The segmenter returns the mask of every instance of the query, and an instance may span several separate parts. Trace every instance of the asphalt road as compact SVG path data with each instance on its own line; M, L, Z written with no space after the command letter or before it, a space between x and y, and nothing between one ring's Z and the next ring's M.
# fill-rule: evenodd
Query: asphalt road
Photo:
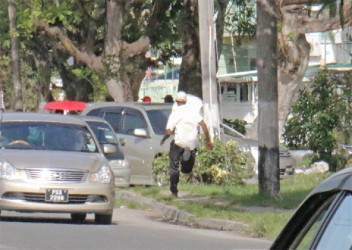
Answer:
M35 214L17 213L2 211L0 225L0 250L48 250L52 249L59 250L83 250L141 249L145 250L150 249L158 249L162 250L173 249L177 250L188 249L197 250L214 249L218 250L225 249L266 249L270 246L271 242L263 240L244 237L233 232L213 230L197 229L162 221L160 216L151 211L134 210L125 208L116 208L114 212L113 225L94 225L93 215L88 215L86 222L82 224L73 224L68 214Z

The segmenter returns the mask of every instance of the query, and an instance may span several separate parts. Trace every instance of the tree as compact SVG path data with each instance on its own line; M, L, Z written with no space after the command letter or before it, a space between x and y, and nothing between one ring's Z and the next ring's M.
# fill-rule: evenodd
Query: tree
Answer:
M324 0L284 0L277 2L279 9L279 31L278 35L279 47L278 45L279 53L279 84L278 91L279 95L278 99L279 107L279 134L281 134L284 125L290 112L290 108L295 99L296 93L308 67L310 46L306 39L305 33L316 32L323 32L345 27L352 26L352 1ZM257 138L257 120L254 125L248 133L249 137ZM314 3L321 9L310 8Z
M11 62L10 51L10 42L9 29L8 6L8 2L6 1L0 1L0 91L2 91L5 93L5 87L8 83L12 83L11 78L11 71L10 66ZM5 99L4 102L7 103L7 98ZM4 95L4 98L8 96ZM11 88L13 87L12 85Z
M178 89L194 94L197 96L202 97L202 80L201 71L200 52L199 35L198 12L198 0L184 0L184 11L182 11L181 25L181 29L182 51L182 61L180 70L179 83Z
M100 76L105 83L112 97L117 101L130 101L138 99L138 91L147 67L157 62L145 56L146 52L152 49L152 43L162 51L159 61L166 62L175 52L174 46L169 42L174 41L175 26L172 22L182 6L176 1L141 1L137 0L131 1L114 0L98 1L75 1L71 0L57 1L47 1L31 0L29 1L21 1L21 26L23 33L30 37L35 36L46 43L36 45L50 48L51 55L46 58L55 58L51 62L58 68L67 72L82 66L88 67ZM66 60L72 56L74 60L74 66L68 66ZM66 81L70 84L76 81ZM73 75L67 75L72 79ZM168 42L166 46L165 40Z
M12 109L17 110L22 110L23 108L22 91L22 87L20 75L20 65L19 50L19 46L18 35L16 27L16 4L14 0L8 0L8 7L9 21L11 41L11 50L12 66L13 84L14 88L13 97L13 102L11 106Z
M179 89L196 95L202 98L202 83L200 59L199 33L198 14L198 2L203 0L185 0L180 19L180 33L182 44L182 61L179 80ZM223 37L225 28L238 32L236 34L237 38L237 44L239 44L242 40L254 37L254 25L252 21L253 17L253 6L246 0L214 0L214 5L215 11L214 15L216 30L216 45L217 51L216 55L218 58L222 51ZM237 13L228 12L228 10L235 10L239 12Z
M169 58L176 55L184 55L179 86L186 88L188 92L201 95L200 66L198 47L197 0L141 1L137 0L129 1L113 0L99 1L83 1L66 0L60 1L18 0L19 24L21 40L25 47L33 52L32 65L37 68L41 101L48 99L47 78L53 70L66 73L62 75L65 90L70 98L78 99L84 99L93 93L84 93L86 89L97 88L93 79L100 79L104 82L112 97L117 101L137 100L139 89L147 67L154 66L159 62L170 64ZM222 37L225 10L229 0L216 0L218 16L217 21L217 37ZM84 74L88 81L78 80L82 75L83 67L91 68L91 73ZM146 50L158 55L156 58L145 57ZM67 60L74 57L74 65L68 65ZM80 87L81 91L70 91ZM219 52L221 49L221 42L219 42ZM77 93L86 95L83 98ZM179 42L183 41L181 47Z
M338 152L339 144L347 144L351 142L352 135L351 108L351 94L352 90L350 84L352 77L352 73L345 74L329 72L326 68L317 74L311 87L301 90L298 98L292 107L291 116L286 125L284 130L283 137L288 146L293 149L310 149L317 153L317 160L323 160L329 163L330 171L335 171L337 168L337 161L339 157ZM338 153L333 155L333 149Z
M257 56L258 82L260 82L258 92L259 105L258 110L258 119L259 129L258 134L259 158L258 169L259 191L261 194L276 197L279 193L280 189L279 174L279 152L278 129L278 77L277 70L278 66L277 53L277 19L278 9L275 0L257 0L257 7Z

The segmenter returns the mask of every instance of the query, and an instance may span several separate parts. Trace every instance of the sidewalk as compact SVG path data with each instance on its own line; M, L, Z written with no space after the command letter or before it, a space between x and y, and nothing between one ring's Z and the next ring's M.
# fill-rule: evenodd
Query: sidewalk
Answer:
M145 197L128 190L117 190L115 197L124 199L130 201L149 206L153 208L156 212L163 216L165 220L178 224L189 225L187 226L202 228L219 230L230 231L234 231L240 234L247 225L243 223L230 220L226 220L210 218L199 218L187 212L181 210L176 207L166 205L155 200L151 198ZM195 199L200 201L210 199L207 197L198 197L189 195L189 194L180 192L178 199L182 201L195 200ZM223 201L216 201L221 205L227 205L220 202Z

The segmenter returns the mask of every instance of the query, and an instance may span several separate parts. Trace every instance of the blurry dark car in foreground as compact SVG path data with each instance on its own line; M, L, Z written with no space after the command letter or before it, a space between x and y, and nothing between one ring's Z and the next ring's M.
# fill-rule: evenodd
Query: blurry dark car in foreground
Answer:
M131 173L130 164L117 137L117 134L115 134L110 124L104 119L99 117L85 116L77 116L81 119L86 122L93 131L99 143L103 148L106 144L110 145L110 144L114 145L117 149L115 153L109 153L105 155L109 162L112 171L114 176L114 183L115 187L129 187L130 183L130 179Z
M277 238L272 244L271 249L330 249L352 249L352 167L339 171L319 185L309 194L283 229Z
M102 224L111 224L114 204L114 194L112 173L107 160L94 135L85 122L77 118L60 115L28 113L1 113L0 128L0 210L23 212L43 212L70 213L73 221L80 222L85 220L87 213L95 213L95 223ZM104 145L105 153L113 153L117 149L112 145Z

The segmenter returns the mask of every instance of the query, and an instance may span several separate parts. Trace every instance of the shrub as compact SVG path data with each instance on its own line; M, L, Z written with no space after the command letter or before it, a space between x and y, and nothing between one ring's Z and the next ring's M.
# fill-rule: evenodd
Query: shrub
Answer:
M246 130L245 125L247 125L247 122L245 120L237 119L225 119L224 117L223 121L224 123L237 131L244 135L246 134Z
M225 184L240 185L244 184L243 179L252 174L253 169L247 167L247 157L246 153L240 151L235 141L231 140L226 143L222 143L219 139L215 139L213 145L213 149L209 151L206 149L205 145L202 145L198 148L195 165L192 173L183 175L181 175L181 181L190 182L200 182L208 184ZM164 154L154 159L153 170L154 179L158 185L163 185L169 182L168 170L169 168L169 161L168 154Z
M197 172L201 182L208 184L244 184L243 180L248 174L246 163L246 158L243 153L239 149L235 141L231 140L225 143L224 143L217 139L215 139L213 145L213 149L210 151L205 148L205 145L203 145L199 148L194 171Z
M292 107L291 113L291 117L287 122L284 129L283 138L290 149L310 149L314 151L319 158L318 160L323 160L330 164L330 172L335 170L347 163L344 160L345 154L338 149L339 144L347 144L351 142L352 133L351 130L351 121L352 113L350 107L350 97L352 93L350 82L352 78L352 74L341 75L323 70L317 74L311 87L300 91L299 97Z

